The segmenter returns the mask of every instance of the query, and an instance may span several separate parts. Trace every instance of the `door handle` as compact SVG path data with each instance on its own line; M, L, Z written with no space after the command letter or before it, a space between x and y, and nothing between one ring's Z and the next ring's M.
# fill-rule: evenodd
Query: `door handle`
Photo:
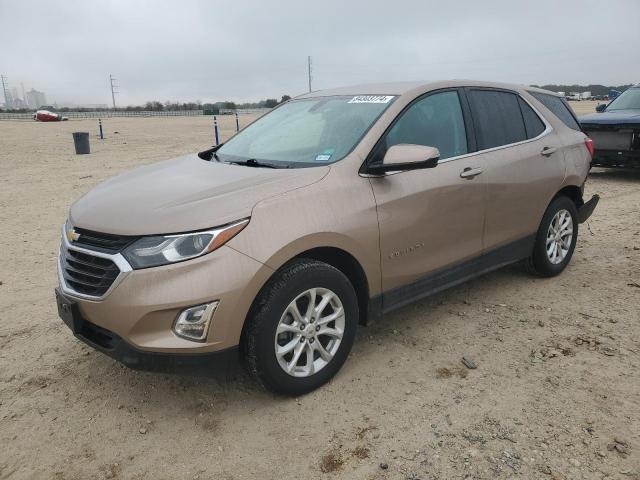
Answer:
M481 168L475 168L467 167L463 169L463 170L460 174L460 178L472 179L479 175L483 173L483 169Z
M542 151L539 153L543 156L548 157L550 156L557 151L557 148L555 147L544 147Z

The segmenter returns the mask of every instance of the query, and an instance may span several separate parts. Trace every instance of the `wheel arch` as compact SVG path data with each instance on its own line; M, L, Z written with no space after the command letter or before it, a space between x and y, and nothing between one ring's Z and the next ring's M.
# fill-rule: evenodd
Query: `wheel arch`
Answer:
M256 302L262 290L268 286L271 279L275 274L288 264L296 260L303 258L311 259L324 262L341 271L349 280L355 289L358 301L359 313L359 324L363 325L368 322L369 302L371 291L370 284L364 268L359 260L352 254L342 248L334 246L316 246L296 253L291 255L285 260L280 259L278 263L279 267L273 269L271 274L262 285L257 292L247 313L244 320L240 337L240 344L243 345L247 327L250 319L256 307Z
M566 185L557 192L548 204L550 205L552 201L559 197L564 196L570 198L575 204L577 209L584 204L582 191L581 188L576 185Z
M370 294L369 283L364 269L358 260L351 254L345 250L335 247L316 247L300 253L288 261L304 258L312 259L326 263L341 271L349 280L353 286L358 299L359 315L359 323L365 325L368 320L368 309Z
M564 184L547 202L538 218L539 218L538 225L539 226L543 218L545 213L548 209L554 200L560 197L566 197L573 201L578 210L584 203L582 193L582 189L578 186L574 184Z

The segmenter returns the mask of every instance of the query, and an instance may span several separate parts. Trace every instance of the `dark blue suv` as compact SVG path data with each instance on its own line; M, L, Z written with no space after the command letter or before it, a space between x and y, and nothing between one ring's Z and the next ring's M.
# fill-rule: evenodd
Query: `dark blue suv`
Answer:
M598 113L586 115L579 118L582 129L594 142L595 151L592 162L592 166L611 167L640 167L640 83L628 89L607 105L599 105L596 109Z

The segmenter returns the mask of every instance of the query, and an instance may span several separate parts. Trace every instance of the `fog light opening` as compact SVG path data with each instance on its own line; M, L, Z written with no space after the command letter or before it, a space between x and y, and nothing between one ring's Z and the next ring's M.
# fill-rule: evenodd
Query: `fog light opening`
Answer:
M174 333L178 336L188 340L201 342L205 341L213 314L217 308L219 301L200 305L188 308L180 312L174 323L173 328Z

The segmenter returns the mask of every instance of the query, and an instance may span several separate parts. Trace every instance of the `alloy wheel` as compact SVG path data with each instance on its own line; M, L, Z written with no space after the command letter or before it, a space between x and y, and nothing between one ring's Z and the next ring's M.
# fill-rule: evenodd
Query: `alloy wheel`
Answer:
M295 377L308 377L316 373L329 364L338 351L343 337L345 326L345 315L343 306L339 297L332 290L317 287L309 289L300 294L288 305L280 319L276 330L274 346L277 360L281 368L288 374Z
M549 261L553 264L559 264L565 259L570 249L573 236L573 220L571 214L565 209L560 209L554 216L549 226L546 239L546 251Z

